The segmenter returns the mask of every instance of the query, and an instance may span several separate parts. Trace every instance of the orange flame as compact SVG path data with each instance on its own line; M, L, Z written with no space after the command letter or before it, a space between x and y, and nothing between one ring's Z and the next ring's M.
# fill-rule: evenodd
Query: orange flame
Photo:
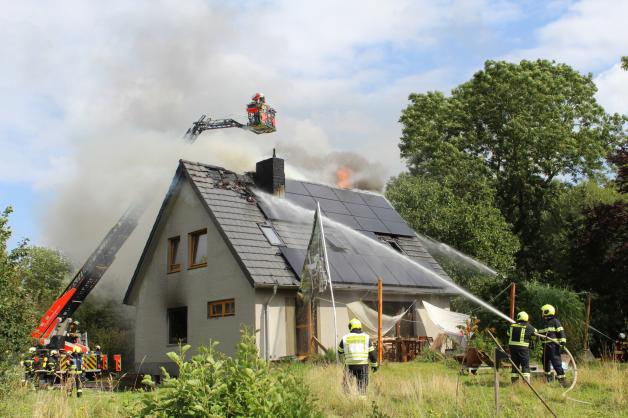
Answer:
M345 167L340 167L336 172L336 179L337 177L336 185L337 187L346 189L350 187L350 181L351 171L349 168Z

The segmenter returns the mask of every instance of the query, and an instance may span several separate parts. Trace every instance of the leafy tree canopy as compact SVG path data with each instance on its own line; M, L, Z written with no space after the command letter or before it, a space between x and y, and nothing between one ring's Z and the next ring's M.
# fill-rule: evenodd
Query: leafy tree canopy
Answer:
M514 263L514 255L519 247L518 240L510 231L510 227L498 209L492 206L492 196L489 189L485 190L485 198L481 199L482 194L478 194L473 198L469 198L435 180L422 176L415 176L408 174L402 174L388 183L386 195L405 220L417 231L446 243L465 253L473 256L502 272L508 272ZM453 272L446 268L447 260L439 260L451 275Z
M73 268L69 260L58 251L49 248L34 246L25 247L25 255L20 259L21 281L22 285L29 294L33 301L38 315L43 314L60 294L68 280Z
M12 354L17 353L28 344L28 335L34 322L34 318L31 304L24 302L29 300L28 295L20 284L20 272L19 263L20 259L25 253L26 241L23 242L10 252L7 248L7 243L11 235L11 230L8 224L9 216L12 211L12 207L7 207L0 215L0 325L0 363Z
M595 99L596 88L590 75L583 76L566 65L543 60L514 63L490 61L467 82L454 89L449 97L439 92L409 95L410 105L402 112L401 121L403 128L400 144L401 156L406 159L411 173L453 184L455 193L472 196L480 194L489 186L494 192L494 202L520 239L521 249L518 254L520 270L527 276L532 270L544 209L556 193L555 179L600 178L606 168L605 157L627 138L623 126L627 118L618 114L608 115Z

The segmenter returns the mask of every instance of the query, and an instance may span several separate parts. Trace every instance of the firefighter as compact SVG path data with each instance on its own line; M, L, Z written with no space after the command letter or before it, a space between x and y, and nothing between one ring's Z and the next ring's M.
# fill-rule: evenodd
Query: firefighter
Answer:
M564 330L560 322L556 317L556 311L554 306L547 304L541 307L543 322L542 328L538 330L539 333L556 341L556 342L545 339L542 340L543 348L543 366L547 382L551 382L555 379L551 372L551 367L553 367L556 373L556 376L561 386L566 387L565 373L562 367L561 350L566 346L566 338Z
M24 369L24 377L23 381L26 385L30 383L33 379L35 374L35 360L37 352L36 347L30 347L27 354L24 356L24 360L21 361L21 364Z
M48 389L52 389L53 386L56 380L56 373L60 365L58 350L51 350L47 359L46 369L47 373L46 376L46 380L48 384Z
M534 344L533 337L536 331L534 327L529 324L529 316L526 312L522 311L517 314L516 323L511 324L508 332L509 340L509 350L512 361L520 371L526 381L530 382L530 367L529 363L530 357L530 350L534 348ZM511 375L511 383L515 383L519 380L519 375L513 368Z
M96 358L96 364L97 364L96 368L98 369L102 369L101 359L102 357L102 353L100 344L95 346L94 354Z
M615 347L614 356L615 360L622 362L628 362L628 341L626 337L626 334L622 332L618 334L618 339L615 343Z
M363 332L361 323L358 319L354 318L349 321L349 333L343 336L339 344L338 353L344 356L344 362L346 370L344 383L347 390L348 384L347 378L356 380L358 391L362 394L366 392L368 381L368 373L369 363L374 373L378 369L378 365L375 350L369 335Z
M69 330L68 337L69 335L69 341L73 343L79 343L80 337L80 332L78 328L80 324L78 320L73 320L70 325Z
M70 362L70 371L69 369L70 379L71 379L69 388L70 394L74 385L77 390L77 398L82 396L82 384L81 380L82 370L82 352L80 347L74 347L71 353L68 353L69 358Z

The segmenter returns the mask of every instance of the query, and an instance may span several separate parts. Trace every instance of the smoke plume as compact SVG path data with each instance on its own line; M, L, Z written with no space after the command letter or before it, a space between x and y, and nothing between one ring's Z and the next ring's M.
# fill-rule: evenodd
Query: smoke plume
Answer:
M70 146L71 153L63 158L65 175L57 182L49 201L39 209L43 243L61 249L79 267L130 204L139 199L149 205L138 226L95 291L119 299L125 291L160 205L174 174L180 158L222 166L237 172L252 171L257 160L270 156L274 147L290 168L287 174L334 185L336 169L345 165L352 173L351 186L381 191L385 174L383 168L353 153L333 151L328 135L312 120L294 117L281 109L299 102L288 93L295 88L255 54L238 54L225 45L245 45L249 39L249 31L242 22L229 16L229 10L214 7L203 1L194 0L183 6L178 2L162 1L155 9L145 4L140 7L130 6L123 17L105 13L99 17L104 23L97 28L106 34L97 40L87 37L94 45L81 45L84 49L72 53L81 56L80 64L72 65L68 51L60 50L52 62L46 62L50 72L69 73L70 82L61 86L45 85L40 88L50 92L63 115L63 124L53 126ZM257 136L239 129L205 132L191 145L181 138L188 127L204 112L213 118L232 118L245 121L245 107L251 95L260 90L264 92L270 104L278 110L278 133ZM64 45L65 39L55 39L52 32L50 42Z

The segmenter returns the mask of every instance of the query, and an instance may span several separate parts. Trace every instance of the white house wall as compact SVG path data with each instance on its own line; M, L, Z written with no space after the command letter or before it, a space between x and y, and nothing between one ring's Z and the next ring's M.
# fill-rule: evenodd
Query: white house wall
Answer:
M292 356L296 354L295 327L295 301L296 291L278 291L274 298L272 289L256 289L255 318L256 335L260 356L266 357L265 335L264 306L268 302L268 355L270 359L275 360L285 356Z
M135 358L136 369L142 364L141 372L157 374L160 366L169 363L165 353L178 349L176 345L168 344L167 308L188 307L188 343L195 348L211 339L220 341L219 350L231 355L238 340L241 327L244 323L252 328L254 321L254 290L206 210L188 182L184 181L164 213L143 264L138 279L139 289L133 302L136 307ZM207 227L207 267L188 269L188 233ZM235 316L208 318L207 303L210 301L235 298ZM168 237L180 236L179 253L181 272L167 274Z

